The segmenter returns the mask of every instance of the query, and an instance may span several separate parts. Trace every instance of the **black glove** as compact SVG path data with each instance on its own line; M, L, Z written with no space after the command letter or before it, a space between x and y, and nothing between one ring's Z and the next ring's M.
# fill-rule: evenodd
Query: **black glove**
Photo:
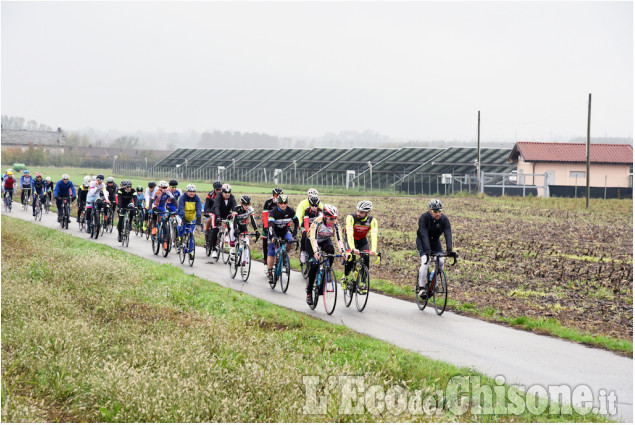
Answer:
M457 253L453 251L449 251L447 254L448 257L456 258L457 257Z
M72 201L70 202L73 202L77 199L74 195L72 198Z
M426 263L427 265L430 262L432 254L432 252L430 250L425 253L425 254L427 258Z
M201 225L201 217L197 217L196 220L196 225Z
M256 240L260 238L261 235L259 231L256 230L255 235Z

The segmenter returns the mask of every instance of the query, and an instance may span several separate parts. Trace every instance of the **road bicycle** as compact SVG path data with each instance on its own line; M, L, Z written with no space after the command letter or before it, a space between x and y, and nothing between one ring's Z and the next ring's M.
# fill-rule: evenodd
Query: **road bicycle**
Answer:
M288 241L283 238L277 238L275 245L274 264L274 268L272 272L273 278L270 284L271 288L275 289L278 279L280 282L280 288L283 293L287 291L289 284L291 268L289 255L286 249L287 244L298 244L297 240Z
M112 233L114 225L115 204L112 201L104 210L103 214L104 216L102 230L102 236L105 231Z
M313 257L309 259L309 263L313 264L317 263L318 271L312 292L312 303L309 307L313 310L317 307L319 296L322 295L323 300L326 313L331 316L335 308L337 299L337 285L336 278L332 270L330 259L337 258L342 258L342 255L326 254L320 249L320 258L318 261Z
M12 201L11 196L8 190L4 192L4 198L3 196L4 202L5 211L10 212L12 208Z
M78 216L78 224L80 231L83 231L86 225L86 220L87 206L85 201L84 204L80 205L80 212Z
M66 197L62 197L62 211L60 223L62 228L67 229L69 224L70 218L70 204L71 202L69 197L65 196Z
M158 255L160 250L165 258L169 254L171 247L170 233L169 222L170 216L177 213L165 212L164 213L160 213L161 217L160 221L157 225L157 230L156 234L152 235L152 243L153 251L154 255Z
M170 237L172 244L172 246L175 250L178 249L180 242L179 243L178 227L178 223L176 215L176 212L173 213L175 214L170 216L169 224L170 232Z
M45 198L44 209L45 214L49 214L51 205L51 200L52 192L49 190L46 194Z
M135 213L136 209L135 207L129 207L125 209L124 214L122 218L123 222L121 236L121 242L122 246L128 247L132 224L132 219L131 221L130 215Z
M22 204L24 211L27 211L29 207L29 202L31 195L31 189L29 188L26 188L22 189Z
M447 280L444 269L440 267L440 259L450 257L454 258L452 266L456 264L456 255L436 254L432 254L430 260L430 264L426 278L425 288L421 288L418 282L418 276L415 286L415 294L417 305L420 310L424 310L430 298L432 298L435 310L438 315L442 315L446 308L448 291ZM419 295L422 289L424 290L423 295Z
M149 239L153 234L153 232L156 233L156 229L157 221L156 213L152 210L147 210L146 212L148 215L148 223L146 233L146 239Z
M41 197L40 195L36 195L35 204L35 210L34 220L37 221L41 221L43 213L43 207Z
M344 303L346 307L349 307L354 296L356 303L356 307L359 312L363 311L367 303L370 290L370 283L369 270L365 263L370 255L370 251L359 251L359 255L356 254L356 258L352 270L353 279L348 284L346 290L343 290ZM378 261L381 261L381 253L377 253Z
M308 275L310 267L308 263L309 260L308 255L305 250L303 245L301 248L300 246L300 258L304 257L305 261L304 262L300 261L301 274L305 280L308 279Z
M195 243L194 232L196 225L196 221L187 222L183 221L183 235L180 241L179 245L177 249L179 257L181 264L184 264L186 256L188 259L189 266L193 266L195 258Z
M246 282L250 274L251 264L251 252L249 240L249 236L254 236L256 241L257 241L260 236L259 232L252 233L244 232L237 236L235 247L230 250L229 271L231 277L234 279L240 267L242 280Z

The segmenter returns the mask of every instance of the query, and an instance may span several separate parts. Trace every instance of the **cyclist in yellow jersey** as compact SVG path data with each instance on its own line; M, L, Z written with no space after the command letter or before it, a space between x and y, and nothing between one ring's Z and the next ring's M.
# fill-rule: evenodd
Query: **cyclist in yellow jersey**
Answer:
M312 196L320 196L317 190L311 187L307 192L307 198L300 202L295 210L299 221L302 225L304 216L306 211L310 206L310 200ZM318 207L319 211L323 209L323 203L319 202Z
M376 219L369 214L373 207L372 202L367 199L358 203L357 208L357 212L347 216L345 230L346 234L347 252L351 254L346 262L344 274L341 281L342 291L347 289L348 276L353 268L355 260L355 255L359 255L359 251L369 250L371 256L377 253L378 234L378 224ZM367 256L364 261L366 266L369 267L369 259ZM370 233L370 250L369 248L368 233Z

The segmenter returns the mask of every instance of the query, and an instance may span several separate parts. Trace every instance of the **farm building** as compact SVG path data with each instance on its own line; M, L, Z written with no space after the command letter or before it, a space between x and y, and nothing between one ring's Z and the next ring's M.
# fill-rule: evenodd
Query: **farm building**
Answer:
M27 130L23 129L19 130L7 129L2 128L1 133L1 138L2 150L13 148L18 148L25 152L31 145L35 148L41 147L46 151L50 153L64 152L66 141L66 137L61 128L58 128L57 131L47 131Z
M538 186L538 196L585 196L586 180L586 144L578 143L517 142L509 156L509 161L517 164L517 184L525 184ZM630 145L622 144L590 144L591 165L590 170L591 197L632 197L632 176L633 150ZM543 187L548 186L549 193L545 195Z
M439 193L444 194L462 190L477 191L476 166L477 148L410 148L344 148L340 149L326 148L302 149L179 149L152 167L150 175L163 176L167 175L185 179L218 180L249 182L263 182L282 185L301 185L305 186L355 188L360 190L386 190L419 194ZM511 149L481 149L481 171L508 173L516 167L508 161Z

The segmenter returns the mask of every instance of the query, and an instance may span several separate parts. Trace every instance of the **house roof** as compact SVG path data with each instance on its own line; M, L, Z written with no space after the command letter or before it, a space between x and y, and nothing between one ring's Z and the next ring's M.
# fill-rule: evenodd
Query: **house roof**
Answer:
M65 135L61 130L57 131L16 130L9 129L1 129L1 140L2 144L11 145L26 145L33 144L35 148L40 145L47 146L65 146Z
M526 162L553 162L576 163L586 163L586 143L559 143L537 142L517 142L512 151L509 157L509 161L516 162L521 155ZM625 144L595 144L591 143L591 163L619 164L633 164L633 150L632 146Z

